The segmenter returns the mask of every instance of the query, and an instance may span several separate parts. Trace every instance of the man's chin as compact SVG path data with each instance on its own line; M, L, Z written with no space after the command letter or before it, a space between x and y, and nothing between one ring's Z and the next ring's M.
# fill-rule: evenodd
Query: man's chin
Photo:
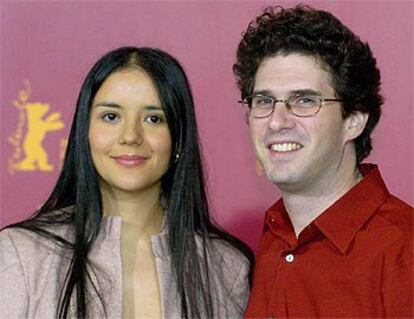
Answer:
M284 170L284 171L273 172L265 171L267 179L272 183L279 187L286 185L286 186L293 183L294 179L292 175L288 171Z

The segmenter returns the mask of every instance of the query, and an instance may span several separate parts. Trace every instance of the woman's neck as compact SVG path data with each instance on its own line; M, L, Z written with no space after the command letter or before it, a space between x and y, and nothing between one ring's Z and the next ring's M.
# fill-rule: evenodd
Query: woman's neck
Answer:
M163 208L161 204L161 191L159 187L147 190L140 193L131 193L110 189L110 190L105 187L101 187L103 206L103 212L104 216L117 216L121 217L124 225L125 226L146 237L160 232L163 216Z

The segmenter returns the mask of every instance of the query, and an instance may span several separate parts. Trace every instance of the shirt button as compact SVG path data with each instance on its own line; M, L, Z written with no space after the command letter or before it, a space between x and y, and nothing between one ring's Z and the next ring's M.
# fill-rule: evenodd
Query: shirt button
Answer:
M293 262L294 260L294 256L293 254L289 254L285 256L285 260L289 263Z

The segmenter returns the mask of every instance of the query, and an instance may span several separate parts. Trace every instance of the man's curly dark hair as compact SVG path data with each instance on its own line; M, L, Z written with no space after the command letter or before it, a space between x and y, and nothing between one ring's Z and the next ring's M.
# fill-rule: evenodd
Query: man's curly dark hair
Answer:
M361 135L354 140L356 152L356 157L358 164L371 153L372 147L370 136L380 117L383 99L380 93L380 73L376 65L376 60L373 56L368 44L363 42L334 16L328 12L314 9L308 6L301 5L286 9L280 6L266 8L262 14L249 24L237 49L237 63L232 67L237 79L237 83L243 98L252 94L256 72L263 59L274 56L296 53L317 57L321 64L331 74L333 87L337 98L342 99L342 112L344 118L356 111L360 111L369 114L369 118L365 128Z

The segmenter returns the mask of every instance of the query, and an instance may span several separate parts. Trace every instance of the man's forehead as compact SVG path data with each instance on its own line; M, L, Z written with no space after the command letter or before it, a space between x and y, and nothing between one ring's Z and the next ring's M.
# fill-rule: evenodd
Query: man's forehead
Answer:
M283 92L288 96L309 96L313 95L318 96L323 96L324 92L310 88L303 87L303 88L291 90L286 92ZM254 89L252 95L256 95L271 96L276 97L277 95L274 90L262 89L256 88L258 89Z
M262 90L287 92L301 90L311 90L325 92L333 90L332 85L331 75L316 56L312 56L295 53L290 54L280 55L265 58L262 62L257 70L253 86L253 91L262 91Z

